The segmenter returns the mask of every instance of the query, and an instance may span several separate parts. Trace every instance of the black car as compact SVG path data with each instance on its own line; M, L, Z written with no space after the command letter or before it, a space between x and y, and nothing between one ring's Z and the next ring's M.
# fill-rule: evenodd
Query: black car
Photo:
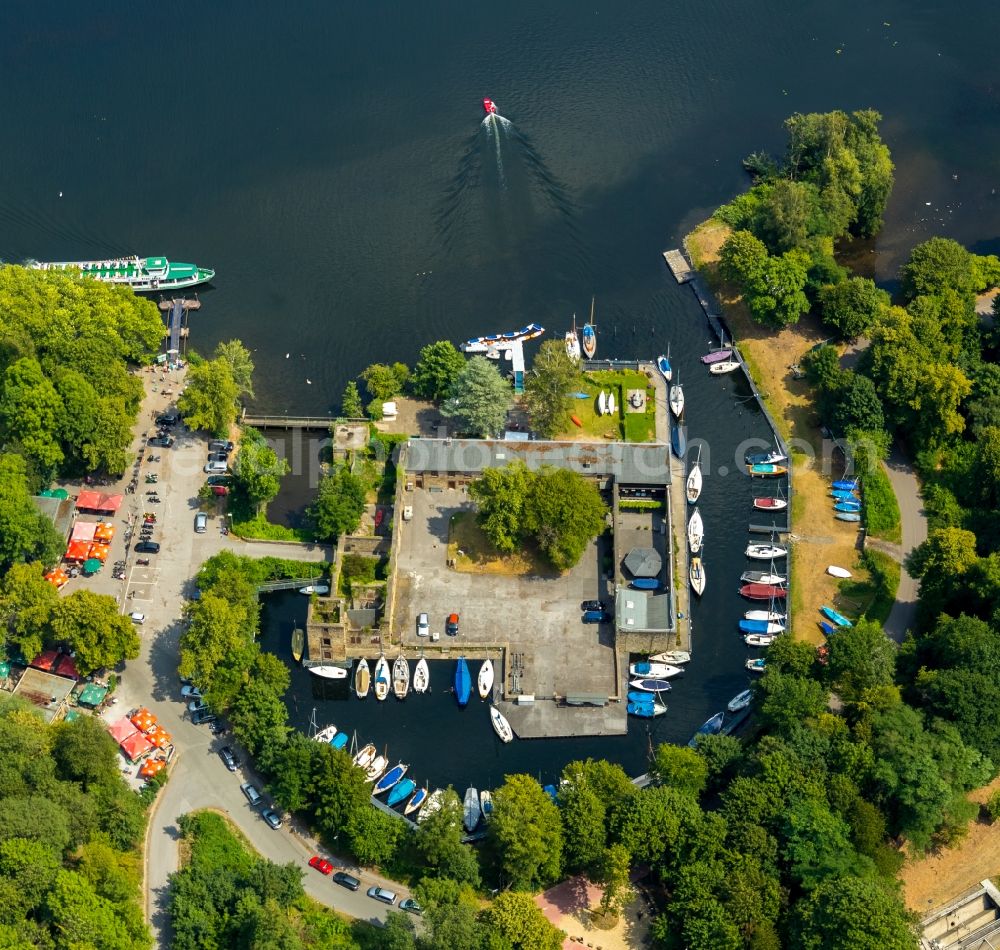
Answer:
M158 426L172 427L178 423L180 416L175 412L167 412L157 416L155 420Z
M598 600L584 600L580 606L580 610L585 612L594 610L599 611L606 611L607 609L605 602Z
M163 448L171 447L174 443L174 438L167 436L156 436L148 439L148 445L152 446L165 447Z
M191 713L191 722L196 725L206 724L215 722L217 717L209 708L203 708Z
M160 544L152 541L141 541L137 544L136 544L134 549L136 553L144 553L157 554L160 550Z
M228 455L224 452L219 451L215 452L211 452L208 456L208 462L228 462Z
M225 746L218 750L218 754L229 771L234 772L238 770L238 762L231 748L227 746Z
M233 480L232 475L211 475L206 480L208 485L213 486L227 486L231 484Z
M357 878L345 872L341 871L333 874L332 879L335 882L353 891L357 891L360 887L361 881Z

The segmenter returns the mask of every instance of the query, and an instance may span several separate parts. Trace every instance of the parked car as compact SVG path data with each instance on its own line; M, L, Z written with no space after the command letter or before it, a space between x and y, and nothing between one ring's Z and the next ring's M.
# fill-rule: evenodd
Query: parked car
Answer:
M210 485L213 495L218 496L225 496L228 494L229 490L228 486L224 485L220 485Z
M189 699L199 698L203 695L199 688L193 685L188 684L183 686L181 692L182 698Z
M138 611L134 611L129 615L130 619L133 623L141 625L144 624L146 619L144 613Z
M327 860L322 858L317 855L313 855L308 862L309 866L317 870L324 875L331 875L333 871L333 865Z
M456 613L452 613L447 617L445 630L448 636L457 636L459 632L459 615Z
M194 529L195 533L205 533L207 529L207 516L205 512L197 512L194 522Z
M208 447L210 452L218 452L231 453L234 447L234 443L230 441L220 440L210 440Z
M191 720L193 724L198 725L212 723L216 722L217 716L207 707L191 714Z
M144 553L157 554L160 550L160 544L152 541L141 541L135 545L134 550L137 553Z
M416 626L417 637L425 637L429 636L429 619L427 613L419 613L417 619Z
M586 600L582 602L580 607L581 611L606 611L607 609L605 602L598 600Z
M357 891L359 889L361 882L358 878L346 872L340 871L333 875L332 880L340 885L353 891Z
M402 517L404 521L408 521L412 520L413 514L413 507L409 505L403 506Z
M418 915L422 915L422 907L414 898L407 898L400 902L399 907L402 910Z
M209 708L202 697L198 697L189 702L188 707L189 712L193 714Z
M253 784L249 783L242 783L240 788L251 806L255 807L263 801L263 796Z
M274 830L280 829L282 825L282 821L278 812L273 809L264 809L261 813L263 820Z
M148 439L148 445L167 448L171 447L174 443L174 438L167 436L156 436Z
M605 611L601 610L589 610L583 613L583 623L588 624L598 624L608 622L612 619L611 615Z
M237 771L239 764L231 748L227 746L223 746L218 752L219 756L229 771L233 772Z
M368 897L380 901L389 905L394 905L397 897L396 893L392 891L376 886L373 886L366 891Z
M203 470L206 474L215 475L219 475L225 473L228 466L225 461L210 461L204 466Z
M157 416L155 420L157 425L169 427L176 425L180 418L178 413L173 411L169 411Z
M208 455L208 462L221 462L228 463L228 455L224 452L213 452Z
M212 475L207 480L207 484L212 486L223 485L229 485L232 481L232 475L221 474L223 475Z

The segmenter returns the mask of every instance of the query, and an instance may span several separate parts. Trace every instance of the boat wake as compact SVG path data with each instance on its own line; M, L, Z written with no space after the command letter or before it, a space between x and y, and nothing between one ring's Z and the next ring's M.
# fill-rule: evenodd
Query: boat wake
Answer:
M489 113L484 118L481 124L486 133L488 139L493 140L498 178L501 189L506 188L506 181L504 175L501 141L502 136L508 134L513 126L509 120L496 113Z

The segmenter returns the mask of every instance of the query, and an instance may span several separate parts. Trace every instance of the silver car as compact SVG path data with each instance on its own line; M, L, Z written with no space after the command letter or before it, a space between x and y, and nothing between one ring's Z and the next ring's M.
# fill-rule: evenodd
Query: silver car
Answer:
M429 619L427 613L420 613L417 618L416 627L417 637L425 637L429 636Z

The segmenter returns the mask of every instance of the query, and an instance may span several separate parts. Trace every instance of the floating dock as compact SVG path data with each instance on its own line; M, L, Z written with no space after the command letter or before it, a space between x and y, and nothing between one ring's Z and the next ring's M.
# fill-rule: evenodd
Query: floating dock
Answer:
M679 284L687 283L695 277L696 273L691 266L682 251L676 249L663 252L663 256L668 267L676 280Z
M460 345L462 352L485 355L488 359L499 360L504 359L510 362L513 375L515 395L522 395L524 391L524 382L525 364L523 350L523 342L542 336L544 328L537 324L530 324L520 330L506 333L482 336L471 339Z

